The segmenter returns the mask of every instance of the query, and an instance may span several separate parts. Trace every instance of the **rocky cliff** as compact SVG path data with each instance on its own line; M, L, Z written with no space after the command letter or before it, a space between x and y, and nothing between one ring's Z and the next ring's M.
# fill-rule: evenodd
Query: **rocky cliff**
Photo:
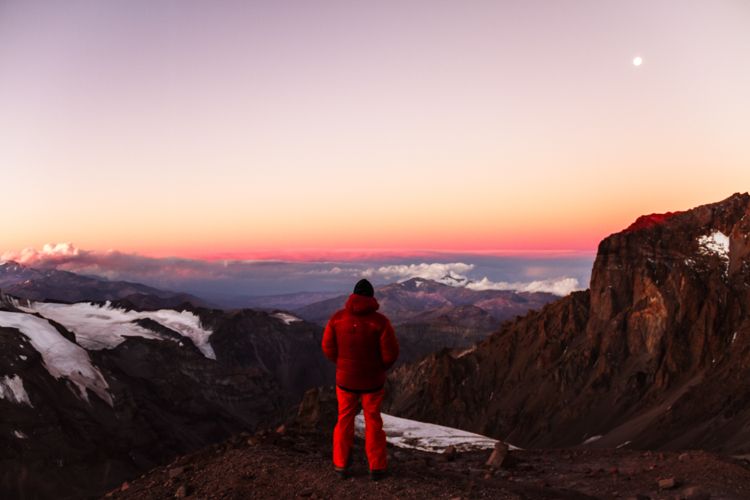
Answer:
M593 269L589 291L576 292L514 322L508 322L473 350L458 357L449 350L438 351L422 361L401 367L390 376L391 392L385 411L410 418L454 426L490 435L523 447L618 446L667 449L692 448L747 453L750 449L750 328L747 312L750 308L750 195L736 194L726 200L683 212L643 216L628 228L601 241Z

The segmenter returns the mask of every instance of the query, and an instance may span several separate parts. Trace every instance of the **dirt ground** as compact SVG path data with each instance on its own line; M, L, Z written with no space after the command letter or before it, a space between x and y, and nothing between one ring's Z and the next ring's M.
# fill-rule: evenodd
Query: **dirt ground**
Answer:
M222 499L371 499L375 500L396 499L499 499L566 500L570 499L677 500L681 499L750 500L750 462L743 458L734 458L698 451L675 453L646 452L627 450L521 450L511 452L515 465L495 470L484 466L492 450L459 453L450 459L444 455L389 446L389 473L379 482L370 481L362 440L356 439L350 478L342 480L333 471L331 460L331 433L290 428L279 434L274 431L240 435L175 460L172 464L157 468L105 496L119 500L152 500L178 497L197 500Z

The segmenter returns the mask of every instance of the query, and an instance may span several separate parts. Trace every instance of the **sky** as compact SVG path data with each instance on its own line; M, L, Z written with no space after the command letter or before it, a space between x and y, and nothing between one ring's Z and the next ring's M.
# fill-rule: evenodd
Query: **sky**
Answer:
M464 263L481 279L481 269L516 269L485 275L492 280L532 280L540 257L550 270L541 280L575 276L584 288L588 277L577 270L581 261L591 263L598 243L644 214L684 210L749 190L750 175L750 3L743 1L475 1L465 2L225 1L0 1L0 175L5 210L0 237L0 256L17 258L27 249L76 248L88 256L129 255L158 262L284 261L306 267L311 262L373 266Z

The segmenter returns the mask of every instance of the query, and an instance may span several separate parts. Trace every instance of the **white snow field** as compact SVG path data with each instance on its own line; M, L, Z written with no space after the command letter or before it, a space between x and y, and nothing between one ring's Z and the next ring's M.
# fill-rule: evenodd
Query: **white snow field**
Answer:
M29 306L15 305L20 309L30 313L37 313L60 324L76 335L76 342L85 348L90 350L111 349L125 341L127 336L137 336L153 339L164 339L155 333L132 322L137 319L148 318L191 339L196 346L207 358L216 359L214 351L208 341L212 332L200 326L200 318L191 312L185 311L180 312L167 309L155 311L128 311L112 307L108 301L103 305L87 303L63 304L31 302Z
M41 355L44 363L50 374L57 379L64 377L73 383L79 388L81 397L88 401L86 387L113 406L111 396L107 391L108 385L98 368L93 366L86 350L62 336L47 320L29 314L13 312L0 311L0 326L18 329L22 333L28 337L31 344Z
M477 434L453 428L396 417L382 413L382 419L387 441L398 447L438 453L443 452L450 444L458 451L468 451L494 448L497 440ZM364 438L365 432L364 416L361 411L355 418L355 435ZM509 444L511 450L520 449Z

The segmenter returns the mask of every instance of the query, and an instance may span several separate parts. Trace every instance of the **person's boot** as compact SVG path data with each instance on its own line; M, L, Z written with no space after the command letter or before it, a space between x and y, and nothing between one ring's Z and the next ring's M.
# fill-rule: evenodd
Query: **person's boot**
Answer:
M377 470L370 470L369 472L369 476L372 481L378 481L386 476L386 469L379 469Z
M347 468L343 467L334 466L334 470L337 475L338 475L340 479L344 480L348 478L349 477Z
M349 476L348 472L348 468L352 466L352 453L350 449L349 455L347 461L346 467L342 467L334 466L334 472L338 475L340 479L347 479Z

